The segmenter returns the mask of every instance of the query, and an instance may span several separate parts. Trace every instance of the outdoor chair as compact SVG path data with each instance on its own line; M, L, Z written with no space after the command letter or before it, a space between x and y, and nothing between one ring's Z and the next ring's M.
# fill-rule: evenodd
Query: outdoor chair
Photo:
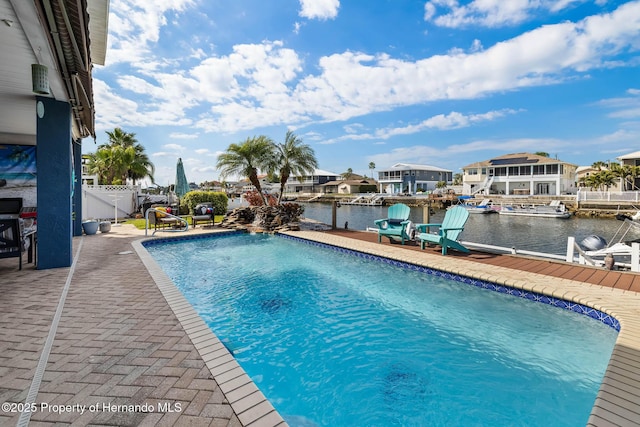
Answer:
M424 250L426 244L433 244L442 246L442 255L446 255L448 247L466 253L470 253L468 249L458 242L458 238L464 229L464 226L469 216L469 212L464 208L460 206L455 206L447 210L442 224L429 223L431 224L416 224L417 236L421 243L421 249ZM438 234L432 234L427 232L428 227L439 227Z
M212 203L202 203L197 205L194 209L194 213L191 218L192 218L192 226L195 227L199 223L209 223L214 226L215 222L214 217L215 219L214 211Z
M408 233L408 227L410 223L409 219L410 211L409 205L401 204L394 204L388 208L388 217L384 219L379 219L374 221L378 228L378 241L380 244L382 236L388 237L391 243L394 240L400 240L402 244L411 239Z
M19 269L22 270L22 260L23 244L21 240L21 227L18 219L0 219L0 258L19 257Z
M178 219L171 217L169 217L162 212L166 212L167 207L163 206L152 205L152 208L156 209L157 211L148 216L150 226L153 225L155 230L159 228L157 227L164 228L167 226L172 226L178 224Z

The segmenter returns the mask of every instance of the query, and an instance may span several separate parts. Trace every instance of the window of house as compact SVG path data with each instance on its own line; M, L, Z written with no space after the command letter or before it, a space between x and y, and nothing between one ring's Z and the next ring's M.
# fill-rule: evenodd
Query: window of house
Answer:
M497 176L507 176L507 168L505 167L496 167L498 168L494 168L494 175Z

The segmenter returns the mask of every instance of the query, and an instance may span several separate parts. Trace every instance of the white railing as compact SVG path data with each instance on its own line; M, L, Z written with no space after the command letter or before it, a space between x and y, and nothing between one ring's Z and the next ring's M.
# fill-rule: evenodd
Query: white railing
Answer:
M145 235L147 237L150 223L149 216L151 212L155 217L156 213L161 213L164 218L169 218L174 219L178 222L182 222L184 225L184 227L178 228L173 228L165 230L163 227L162 231L177 232L184 232L188 231L188 221L184 218L153 208L149 208L145 213ZM155 229L151 236L155 235L156 229ZM156 216L155 221L159 220Z
M631 202L640 203L640 191L627 191L623 192L601 191L587 191L580 189L577 194L577 202L597 201L618 202Z
M460 242L467 247L483 250L496 253L502 253L516 255L525 255L576 263L583 265L600 266L604 266L604 261L593 258L585 253L575 241L574 236L568 237L566 255L562 255L546 253L517 249L514 247L510 248L485 244L463 241ZM640 272L640 243L631 243L631 257L629 263L616 261L616 265L634 272Z
M598 265L603 265L604 261L597 260L585 253L575 241L573 236L568 237L567 251L565 260L568 262L578 262L579 264ZM631 245L630 256L631 254L629 263L626 263L615 261L616 265L626 268L633 272L640 272L640 243L634 242ZM577 252L577 259L575 253Z
M118 192L132 192L130 191L138 192L142 191L140 185L83 185L83 189L94 191L109 192L109 193Z
M491 186L494 181L495 176L491 175L493 176L487 176L484 181L482 185L476 190L471 194L474 195L479 193L486 189L486 190L490 190Z

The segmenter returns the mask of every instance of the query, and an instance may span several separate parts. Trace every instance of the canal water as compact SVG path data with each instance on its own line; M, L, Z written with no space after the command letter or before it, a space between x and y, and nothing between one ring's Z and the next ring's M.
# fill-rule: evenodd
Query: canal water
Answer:
M460 240L504 247L564 255L566 251L568 236L574 236L579 244L587 236L596 235L603 237L608 243L624 223L615 219L573 217L566 219L509 216L496 214L471 214L467 222ZM364 230L368 227L375 227L374 220L387 217L388 206L368 206L342 205L337 210L337 228L344 228L346 222L349 229ZM331 204L321 203L301 203L305 208L304 217L328 224L332 222L331 213L332 209ZM412 207L409 219L415 223L423 223L423 207ZM429 221L435 223L441 222L446 211L435 209ZM640 233L631 231L625 240L640 239Z

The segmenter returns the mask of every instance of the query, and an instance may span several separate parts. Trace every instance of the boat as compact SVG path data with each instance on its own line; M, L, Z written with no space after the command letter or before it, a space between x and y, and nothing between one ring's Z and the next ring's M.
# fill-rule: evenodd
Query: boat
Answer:
M471 214L485 214L494 213L498 212L499 208L498 206L494 205L491 199L484 199L480 202L472 201L470 196L460 196L459 199L459 203L453 206L459 206L463 207Z
M624 214L620 213L615 215L615 218L619 220L623 221L626 219L632 221L640 221L640 211L638 211L633 215Z
M571 217L572 213L566 210L566 206L560 201L553 201L548 205L514 205L502 206L499 212L501 215L524 216L567 219Z
M599 265L606 265L606 257L612 258L610 262L623 268L629 268L631 263L633 250L632 243L640 243L640 239L631 240L628 235L635 235L640 234L640 223L637 221L623 218L623 223L619 228L611 239L609 244L603 237L596 235L592 235L587 237L581 241L579 246L583 250L583 254Z

